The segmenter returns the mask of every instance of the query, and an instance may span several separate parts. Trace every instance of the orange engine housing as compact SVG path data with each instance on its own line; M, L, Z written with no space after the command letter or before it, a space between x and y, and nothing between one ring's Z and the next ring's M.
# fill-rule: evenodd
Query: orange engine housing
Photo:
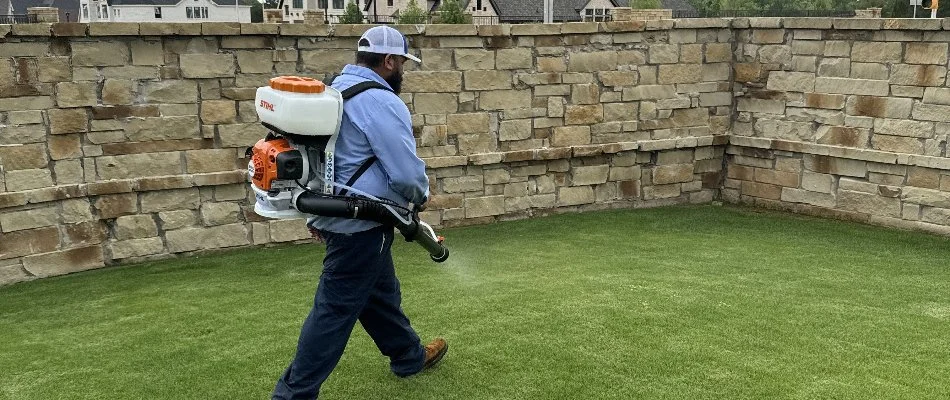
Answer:
M251 165L253 166L252 179L253 184L259 188L266 191L271 189L273 181L278 180L278 156L282 153L292 151L296 152L297 150L293 148L287 140L283 138L270 139L272 140L263 139L259 140L253 147L252 152Z

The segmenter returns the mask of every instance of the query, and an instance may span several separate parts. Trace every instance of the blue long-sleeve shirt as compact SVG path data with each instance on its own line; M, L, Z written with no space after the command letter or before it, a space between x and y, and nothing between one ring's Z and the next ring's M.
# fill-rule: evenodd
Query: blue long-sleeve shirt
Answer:
M345 184L367 159L375 155L378 159L351 187L372 195L394 201L402 206L423 204L429 196L429 183L424 163L416 154L416 145L412 130L411 116L404 102L395 94L386 90L370 89L344 102L344 112L335 150L335 182ZM370 221L337 218L317 217L311 224L318 229L340 233L353 233L367 230L381 225ZM385 80L372 70L361 66L347 65L331 86L340 91L363 81L372 80L391 88Z

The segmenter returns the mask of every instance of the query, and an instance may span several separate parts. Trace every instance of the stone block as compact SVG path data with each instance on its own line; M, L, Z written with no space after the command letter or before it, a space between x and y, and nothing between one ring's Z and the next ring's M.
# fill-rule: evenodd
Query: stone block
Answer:
M808 93L815 92L815 85L816 79L815 74L811 73L793 72L786 72L774 71L769 74L767 85L767 89L770 90L796 92L804 92Z
M194 187L189 189L181 189L146 192L141 195L141 209L143 213L157 212L186 209L197 209L199 205L200 201L199 191Z
M200 208L201 219L204 226L215 226L229 224L239 222L242 213L239 205L235 203L223 202L217 203L203 203Z
M950 106L926 104L917 104L914 108L912 115L914 119L926 121L946 122L950 122Z
M705 53L705 62L709 63L732 62L732 45L729 43L707 43Z
M274 68L274 59L277 54L272 50L254 50L252 51L235 51L238 68L241 73L271 73ZM296 62L296 57L292 61Z
M142 36L197 36L201 35L201 24L197 23L191 23L180 22L176 23L141 23L139 27L139 31Z
M166 239L168 251L172 253L178 253L202 250L217 249L249 245L250 242L246 228L241 224L232 224L205 228L187 228L166 232Z
M604 114L603 105L598 104L596 105L568 105L565 109L565 124L570 125L588 125L603 122L604 118Z
M114 228L115 238L119 240L124 240L146 238L158 236L158 229L154 219L151 215L130 215L116 218Z
M136 36L140 34L140 30L139 23L107 22L90 22L88 25L89 36Z
M890 84L916 86L943 86L946 82L948 69L944 66L928 65L897 64L892 66L890 80Z
M672 65L660 65L658 72L658 83L663 84L694 83L703 81L704 66L700 64L674 64Z
M693 164L672 164L657 166L653 171L653 182L656 184L666 184L688 182L692 181L694 177L693 174L694 168Z
M767 64L784 64L792 61L792 53L791 46L783 45L764 45L758 50L759 58L759 62Z
M741 185L741 195L767 199L776 200L780 200L782 195L783 187L769 184L743 181Z
M467 71L464 73L465 85L465 90L491 90L512 89L512 74L508 71L497 71L477 70L475 71Z
M782 100L766 100L751 98L739 98L737 101L737 110L741 112L745 112L764 113L781 115L785 114L786 102Z
M162 239L158 237L149 237L151 238L135 239L111 242L109 246L112 260L118 260L135 257L141 257L163 253L164 251L164 243Z
M91 67L104 66L123 66L129 64L129 47L127 43L123 41L119 41L99 40L100 41L84 42L74 41L70 43L72 52L71 62L73 66L87 66Z
M11 232L5 232L3 236L3 240L0 240L0 260L20 257L33 254L46 253L54 251L59 247L60 241L58 228L53 226L43 228L24 230L19 230Z
M832 21L834 29L839 30L871 30L873 31L882 29L883 25L883 20L878 18L834 18Z
M623 90L623 101L630 101L655 100L664 99L671 99L677 97L676 88L672 85L640 85L640 86L625 88Z
M918 138L930 138L934 136L934 132L935 124L931 122L921 122L904 119L876 119L874 123L875 133L897 136L913 137Z
M109 219L118 217L124 215L134 214L138 211L137 200L137 196L133 194L117 194L115 195L106 195L100 196L94 201L94 206L98 213L100 219Z
M488 196L484 197L480 197L468 198L464 200L465 210L465 218L475 218L486 217L505 214L505 196Z
M266 136L267 130L261 124L255 123L248 123L244 124L232 124L219 126L218 129L222 147L232 147L253 146L259 140Z
M942 105L950 105L950 88L939 88L929 87L925 89L923 96L923 103Z
M872 149L897 153L920 154L924 154L924 143L918 138L900 136L880 135L876 134L872 136Z
M817 70L818 72L818 76L827 77L835 77L846 78L851 77L851 64L850 59L844 58L825 58L820 63Z
M190 104L197 103L198 99L198 87L197 82L193 81L179 80L165 80L156 82L149 82L145 84L142 90L145 101L151 103L185 103Z
M841 95L833 95L814 93L805 93L805 107L812 108L826 109L839 110L844 108L846 99L848 97Z
M607 165L600 165L596 166L574 167L571 170L571 178L572 186L594 185L606 183L609 177L610 167Z
M950 196L948 196L946 192L916 187L904 187L902 192L901 199L906 202L931 207L950 208Z
M906 52L904 56L904 62L908 64L922 64L947 65L948 61L948 43L907 43Z
M59 160L81 158L83 154L80 135L75 134L73 135L69 135L53 136L49 138L48 145L50 158L53 160Z
M163 231L169 231L197 225L198 219L193 210L176 210L174 211L164 211L158 213L159 218Z
M22 259L24 269L37 278L43 278L62 275L103 267L104 263L102 248L98 245L42 254L26 256Z
M819 173L865 178L867 174L867 162L865 161L846 159L820 155L804 154L804 165L807 170Z
M659 185L645 186L642 188L644 200L652 200L674 198L679 197L682 193L682 184L670 184L666 185Z
M486 132L490 130L489 124L490 120L489 114L485 113L470 113L466 114L451 114L447 116L448 134L466 134Z
M438 92L457 93L461 91L462 87L462 73L455 71L441 71L437 72L429 71L407 71L404 76L404 82L403 87L407 90L413 92Z
M531 138L533 132L532 127L532 120L512 120L510 121L503 121L500 123L499 136L499 140L503 141L522 140Z
M51 171L47 169L28 169L24 170L19 170L4 172L4 179L7 191L21 191L41 188L53 186Z
M752 31L751 39L751 43L762 44L779 44L785 42L785 29L756 29Z
M815 87L819 93L842 94L847 94L871 96L887 96L890 91L890 86L888 81L857 79L818 77L816 80Z
M569 57L569 71L574 72L591 72L616 70L618 63L618 55L616 51L602 51L600 52L578 53L571 53Z
M848 99L846 106L846 111L849 115L874 117L881 118L906 118L910 116L913 103L913 99L861 96L853 96Z
M6 233L32 229L56 225L59 221L58 211L56 207L45 207L30 210L18 211L7 211L0 215L0 227L2 227L2 232Z
M854 42L851 55L852 61L859 62L882 63L897 63L901 62L901 57L903 52L902 43L874 42Z
M180 155L176 152L168 152L164 153L150 153L142 154L99 157L96 161L97 172L102 179L121 179L136 178L145 176L176 175L182 173L182 167L180 163Z
M491 91L481 92L479 96L478 107L481 110L501 110L520 109L525 108L532 103L532 96L530 90L495 90Z
M4 171L44 168L48 165L48 160L45 146L40 143L35 144L29 144L5 146L0 146L0 165Z
M463 70L495 70L495 52L482 49L455 49L455 64L458 69Z
M201 122L205 124L223 124L234 123L237 116L235 101L230 100L203 100L201 103Z
M525 69L529 69L533 67L533 57L530 49L522 48L516 48L512 49L501 49L497 51L497 55L496 68L502 70Z
M579 186L575 187L560 187L557 191L557 206L561 207L568 206L573 206L593 203L596 199L595 194L592 187L588 186Z
M555 127L554 130L551 141L553 146L560 147L583 145L590 144L591 142L591 130L590 126L565 126L563 127Z
M834 208L836 201L835 197L833 195L824 193L818 193L810 191L785 187L782 190L781 200L787 202L808 204L820 207L830 208Z
M680 58L680 50L678 45L674 44L655 44L650 46L649 51L649 63L654 64L675 64L679 62Z
M863 148L868 146L870 135L870 130L861 128L840 126L823 126L818 129L817 142L820 144L825 144L838 146Z
M235 57L230 54L183 54L179 56L179 62L181 67L182 77L189 78L222 78L235 76Z
M61 108L92 106L97 104L98 100L96 91L97 91L96 83L92 82L63 82L56 85L56 98L57 106Z

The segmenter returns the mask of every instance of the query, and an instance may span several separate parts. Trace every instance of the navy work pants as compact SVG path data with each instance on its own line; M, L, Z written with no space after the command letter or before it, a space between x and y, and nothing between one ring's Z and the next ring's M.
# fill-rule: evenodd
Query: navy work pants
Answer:
M326 242L327 251L313 306L301 329L295 357L277 383L272 396L274 400L316 399L322 384L339 362L357 319L371 337L383 355L389 357L392 372L399 376L411 375L422 370L425 352L418 337L401 308L401 294L392 259L391 248L394 238L394 228L381 227L354 234L320 232Z

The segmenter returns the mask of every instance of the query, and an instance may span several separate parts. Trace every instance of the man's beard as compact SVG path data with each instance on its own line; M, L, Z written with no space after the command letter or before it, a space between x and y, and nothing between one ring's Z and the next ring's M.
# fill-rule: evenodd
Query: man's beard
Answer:
M401 87L403 80L403 75L402 71L397 72L399 73L394 73L389 77L385 79L386 81L397 95L401 94Z

